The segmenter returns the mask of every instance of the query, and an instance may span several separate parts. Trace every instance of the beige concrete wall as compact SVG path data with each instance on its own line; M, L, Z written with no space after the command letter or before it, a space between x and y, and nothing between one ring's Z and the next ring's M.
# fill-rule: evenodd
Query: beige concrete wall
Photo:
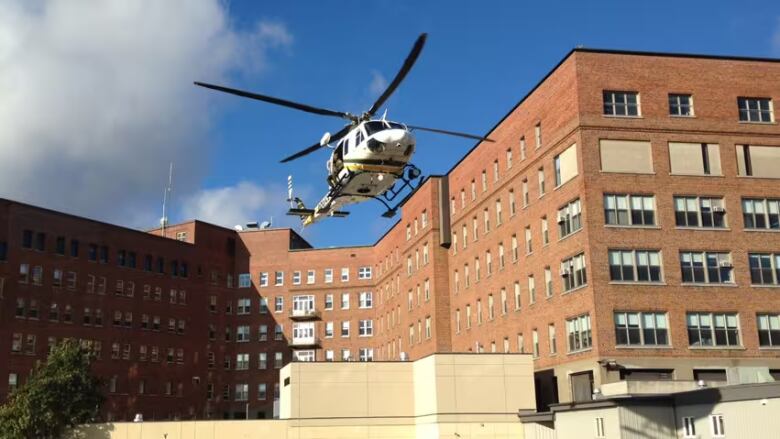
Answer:
M727 438L759 438L780 437L780 398L771 398L761 400L738 401L710 404L683 406L677 408L677 418L675 419L678 437L682 437L682 417L693 416L698 439L712 439L709 414L724 414L724 427Z
M632 405L618 408L621 435L621 439L675 439L674 418L674 409L670 406L665 407L653 405Z
M557 437L562 439L575 438L592 438L596 437L596 425L595 420L598 416L604 418L605 438L621 438L619 413L617 407L604 408L583 410L574 410L555 413L555 428Z

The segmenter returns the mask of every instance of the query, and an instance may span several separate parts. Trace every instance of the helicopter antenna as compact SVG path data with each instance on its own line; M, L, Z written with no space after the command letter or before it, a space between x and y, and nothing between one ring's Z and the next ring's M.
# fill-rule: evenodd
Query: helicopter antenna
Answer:
M164 238L165 236L165 229L168 224L167 209L167 205L168 199L172 190L173 161L171 162L169 168L169 177L168 184L164 192L163 202L162 207L162 216L160 220L161 228L161 233Z
M295 207L294 205L293 194L293 188L292 175L288 175L288 180L287 184L288 188L288 200L290 204L291 209Z

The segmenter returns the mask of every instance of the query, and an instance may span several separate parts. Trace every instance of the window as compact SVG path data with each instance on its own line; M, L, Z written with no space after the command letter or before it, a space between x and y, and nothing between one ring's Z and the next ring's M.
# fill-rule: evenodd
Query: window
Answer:
M247 298L241 298L243 299L238 299L237 304L237 315L245 315L250 314L251 308L251 299Z
M653 165L650 141L618 140L614 140L600 139L599 144L601 167L602 172L628 173L649 174L653 173Z
M364 267L359 267L358 272L358 279L363 280L371 279L372 275L372 267L368 266L362 266Z
M527 178L522 181L522 189L523 203L523 207L527 207L529 203L529 190Z
M267 287L268 285L268 273L266 272L261 272L260 275L259 279L259 283L260 287Z
M359 295L359 308L364 309L368 308L372 308L373 299L373 295L372 292L361 292Z
M248 399L248 384L244 383L240 384L235 384L235 390L234 397L235 401L247 401Z
M495 317L494 304L494 298L492 294L488 294L488 319L492 321Z
M712 434L712 438L725 438L724 419L724 415L720 414L713 414L709 416Z
M249 368L249 354L247 353L238 353L240 354L236 354L236 358L235 367L236 370L248 370Z
M359 337L367 337L373 335L373 320L359 320Z
M341 269L341 281L344 282L348 282L349 280L349 268L345 267Z
M330 322L326 322L325 327L325 337L328 338L332 338L334 333L334 326L333 322L328 321Z
M432 336L432 325L431 318L430 316L426 316L425 321L425 338L429 340Z
M326 268L324 271L324 279L325 283L333 283L333 269L331 268ZM299 282L297 283L300 283L300 273L298 273L299 275Z
M483 223L484 233L487 234L490 230L490 217L488 208L483 209ZM476 241L478 238L475 228L474 240Z
M620 346L627 345L653 346L660 345L668 345L668 328L667 317L665 313L641 312L615 312L614 317L616 340L616 344Z
M350 322L348 321L343 321L341 325L341 334L340 332L341 337L349 337L350 333Z
M749 262L751 274L751 284L771 284L778 285L780 278L780 254L749 253Z
M732 271L733 267L731 259L730 253L707 252L680 252L680 260L683 283L705 283L709 284L724 283L733 283Z
M738 317L736 313L699 313L696 312L687 314L687 324L689 341L690 347L697 347L718 346L727 347L740 346L738 323Z
M533 252L532 239L532 235L530 226L525 227L525 246L526 254L530 254Z
M637 92L623 91L609 91L605 90L603 93L603 114L607 116L640 117L639 97Z
M502 214L502 203L500 199L497 199L495 202L496 222L496 226L500 226L501 225L503 221Z
M514 216L516 212L516 207L515 196L514 191L510 189L509 192L509 200L510 216Z
M669 94L668 98L669 104L669 112L670 116L675 116L690 117L694 116L693 100L691 94Z
M283 353L281 352L275 352L274 355L274 368L276 369L280 369L283 365Z
M616 282L661 282L662 278L661 273L661 269L660 252L655 250L608 250L609 260L610 280Z
M488 179L487 178L487 174L486 170L483 169L481 175L481 186L482 192L486 192L487 190L487 183Z
M557 216L557 220L559 231L559 240L582 228L581 217L581 209L580 200L579 198L572 201L558 210Z
M555 325L553 324L549 324L548 327L548 333L549 351L550 355L555 355L557 352L557 347L555 329Z
M276 324L274 328L274 339L277 340L282 340L284 337L283 330L283 326L280 324Z
M548 222L546 217L541 217L541 222L542 244L545 245L549 244L549 233Z
M250 288L251 286L251 274L249 273L241 273L243 274L239 274L238 281L238 288Z
M33 239L33 231L31 230L23 230L22 239L22 248L29 249L33 248L32 247Z
M757 318L759 345L762 347L780 347L780 315L776 314L758 314Z
M525 137L521 135L520 142L520 156L521 160L525 160L526 156L526 144Z
M780 148L773 146L741 145L737 145L737 151L738 173L741 176L747 176L769 178L780 178Z
M506 151L506 165L507 169L510 169L512 166L512 149L510 148L509 147Z
M7 242L3 241L0 241L0 261L2 262L7 261L7 253L8 247Z
M519 310L521 307L521 292L520 283L516 281L515 283L514 281L514 296L515 310Z
M545 178L544 169L539 167L538 172L538 179L539 197L541 198L545 193Z
M632 226L650 226L655 225L655 203L654 196L648 195L610 194L604 194L604 201L605 223L609 225Z
M349 309L350 305L349 306L350 298L350 294L348 293L342 293L341 296L341 309L345 309L343 310Z
M517 236L513 234L511 238L511 243L512 249L511 247L512 255L512 261L515 262L518 260L518 243Z
M331 294L326 294L325 297L324 309L327 310L332 310L333 308L333 295Z
M719 144L669 142L668 144L671 169L671 174L684 175L722 175L721 169Z
M571 319L567 319L566 323L568 336L568 346L569 352L575 352L585 350L591 348L591 330L589 313Z
M771 98L760 98L738 97L739 120L742 122L753 122L770 123L774 121L773 108L773 104Z
M275 286L282 286L284 281L284 272L282 271L276 271L275 274Z
M545 283L545 294L547 298L548 298L552 297L553 293L552 277L552 273L550 267L545 267L544 271Z
M538 358L539 356L539 340L538 333L537 329L533 329L532 332L532 352L533 358Z
M679 227L722 228L726 227L724 202L722 198L702 197L684 197L674 197L676 225Z
M587 284L587 279L584 254L580 254L574 257L561 261L561 276L563 279L563 291L566 292L578 288Z
M695 428L694 417L682 417L683 431L683 438L697 438L696 432Z
M250 332L250 326L246 325L236 326L236 342L249 342L251 337Z
M540 122L535 125L534 133L535 131L535 139L536 147L537 149L541 147L542 141L542 137L541 122Z
M780 199L742 199L744 227L747 229L772 229L776 230L780 229Z
M535 294L535 279L533 275L529 275L528 278L528 286L529 302L530 304L534 304L536 295Z
M284 297L282 296L276 296L274 302L274 311L275 313L279 313L283 312L284 308Z

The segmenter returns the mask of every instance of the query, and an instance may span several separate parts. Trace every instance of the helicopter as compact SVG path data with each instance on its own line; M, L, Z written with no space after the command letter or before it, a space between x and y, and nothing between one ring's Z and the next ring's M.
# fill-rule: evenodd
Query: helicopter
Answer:
M288 215L300 216L303 228L326 217L345 217L350 213L342 210L343 206L373 199L382 203L387 210L381 216L393 217L401 203L394 200L407 188L414 190L422 180L422 171L410 161L415 150L416 140L413 131L422 131L492 142L493 140L472 134L393 122L386 119L387 111L380 119L374 116L405 78L417 60L426 42L427 34L423 33L417 39L399 71L384 91L368 110L359 115L314 106L266 95L202 82L194 82L197 86L315 114L345 119L349 122L336 133L325 132L320 141L281 160L281 164L286 163L327 147L333 150L326 163L328 191L314 208L307 208L301 199L293 196L292 176L288 177Z

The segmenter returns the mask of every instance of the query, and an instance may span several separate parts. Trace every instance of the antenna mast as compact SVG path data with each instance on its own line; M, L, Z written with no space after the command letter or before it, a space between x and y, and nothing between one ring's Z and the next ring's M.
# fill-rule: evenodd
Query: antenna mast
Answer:
M169 177L168 184L164 192L163 202L162 207L162 218L160 219L161 229L161 235L165 238L166 227L168 223L167 210L167 204L169 196L172 191L173 162L171 161L169 169Z

